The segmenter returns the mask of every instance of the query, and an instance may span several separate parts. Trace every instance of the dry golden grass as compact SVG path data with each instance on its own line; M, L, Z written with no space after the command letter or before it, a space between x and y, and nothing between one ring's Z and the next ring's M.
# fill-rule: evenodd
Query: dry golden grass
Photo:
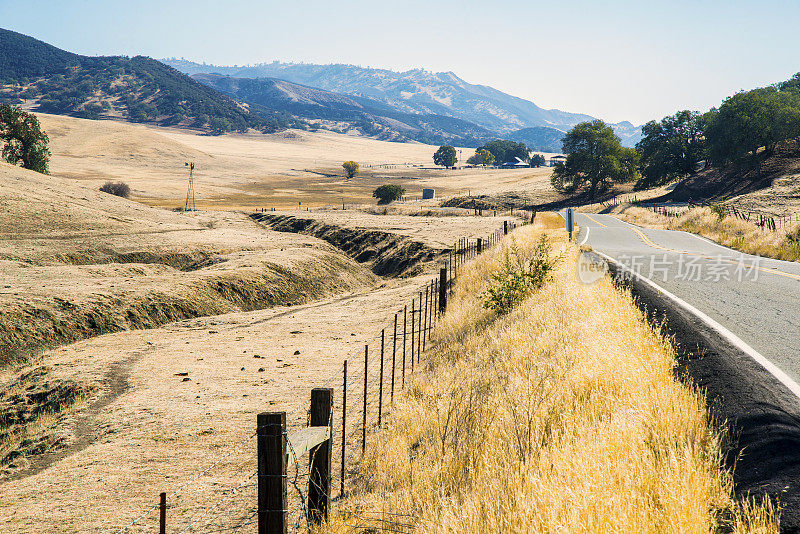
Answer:
M628 296L615 289L608 278L588 287L574 277L577 248L568 247L552 281L506 316L496 317L483 308L480 296L505 253L499 246L463 268L447 313L437 327L426 371L417 376L393 410L385 429L376 432L364 459L361 477L329 526L331 532L356 532L371 524L406 532L400 523L413 524L419 532L718 532L778 532L777 513L770 503L735 501L731 473L722 466L721 435L712 428L703 395L673 378L674 354L668 342L653 331ZM521 250L530 252L542 230L528 225L513 233L503 245L514 239ZM564 243L564 231L549 231L549 239Z
M620 213L623 219L643 226L685 231L701 235L725 246L750 254L790 261L800 261L800 245L796 239L792 241L787 235L799 236L800 225L779 229L775 232L761 228L752 223L734 217L728 216L721 219L708 208L700 207L689 210L678 218L667 217L642 208L627 207Z

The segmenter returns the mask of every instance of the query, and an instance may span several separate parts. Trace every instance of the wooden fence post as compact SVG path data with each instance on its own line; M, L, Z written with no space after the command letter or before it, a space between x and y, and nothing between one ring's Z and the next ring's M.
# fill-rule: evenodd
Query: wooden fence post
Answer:
M503 231L504 235L507 235L508 233L508 221L503 221Z
M482 238L478 237L480 238L477 238L476 247L476 255L478 255L482 253Z
M367 409L367 399L368 377L368 345L365 345L364 364L364 379L363 402L363 412L362 435L362 456L365 452L366 442Z
M287 444L286 425L286 412L266 412L257 414L257 446L258 468L258 534L287 534L287 507L286 448Z
M345 491L345 461L346 449L345 451L346 443L346 420L347 398L347 360L344 360L343 369L343 379L342 402L342 426L341 449L340 495L343 496Z
M333 426L332 414L333 406L333 388L313 388L311 394L310 419L310 426L329 426L329 438L309 451L311 461L309 476L307 516L309 523L318 524L328 519L331 499L331 473Z
M160 495L160 502L159 506L160 510L159 531L160 534L166 534L166 492L162 492Z
M440 315L444 314L446 310L447 300L447 296L446 292L447 286L447 267L440 267L439 288L439 313Z

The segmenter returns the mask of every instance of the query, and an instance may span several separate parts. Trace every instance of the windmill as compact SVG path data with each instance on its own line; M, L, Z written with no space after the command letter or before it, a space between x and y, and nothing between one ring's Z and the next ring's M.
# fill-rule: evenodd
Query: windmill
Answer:
M189 179L186 199L185 206L185 211L190 211L189 207L190 197L192 206L191 211L196 211L195 198L194 186L193 181L193 172L195 165L193 162L186 162L185 166L189 168Z

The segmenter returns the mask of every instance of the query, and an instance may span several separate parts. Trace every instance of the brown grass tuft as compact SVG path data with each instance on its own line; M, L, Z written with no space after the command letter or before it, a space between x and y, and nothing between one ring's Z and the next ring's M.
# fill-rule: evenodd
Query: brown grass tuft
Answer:
M800 261L800 243L797 238L800 234L800 224L774 232L761 228L753 223L729 216L721 218L711 209L702 207L694 208L676 218L667 217L639 207L628 207L619 214L624 220L646 227L686 231L706 237L722 245L750 254L790 261Z

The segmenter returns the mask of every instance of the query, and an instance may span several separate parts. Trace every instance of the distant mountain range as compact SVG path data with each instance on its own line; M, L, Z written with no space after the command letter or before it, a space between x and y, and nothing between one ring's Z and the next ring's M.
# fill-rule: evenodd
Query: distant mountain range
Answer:
M471 84L461 79L452 72L434 73L419 69L402 72L338 64L330 65L273 62L249 66L221 66L197 63L180 59L165 59L164 62L187 74L216 74L243 79L277 79L360 99L359 104L378 109L389 109L406 114L426 114L451 117L477 125L498 137L506 138L528 128L537 128L522 134L541 149L560 150L560 137L556 138L576 124L594 118L588 115L541 108L529 101L509 95L488 86ZM641 135L640 128L626 121L612 125L624 144L631 146L637 142Z
M107 118L195 128L212 133L255 130L270 132L290 127L359 132L379 139L477 147L491 139L502 138L523 142L536 151L559 152L564 132L581 121L592 120L591 116L541 108L532 103L486 86L467 83L452 73L433 73L418 69L402 72L343 65L273 63L241 67L224 67L171 59L161 62L145 56L84 56L65 51L21 33L0 29L0 103L11 103L36 111L90 118ZM638 141L641 129L625 122L613 125L626 146Z

